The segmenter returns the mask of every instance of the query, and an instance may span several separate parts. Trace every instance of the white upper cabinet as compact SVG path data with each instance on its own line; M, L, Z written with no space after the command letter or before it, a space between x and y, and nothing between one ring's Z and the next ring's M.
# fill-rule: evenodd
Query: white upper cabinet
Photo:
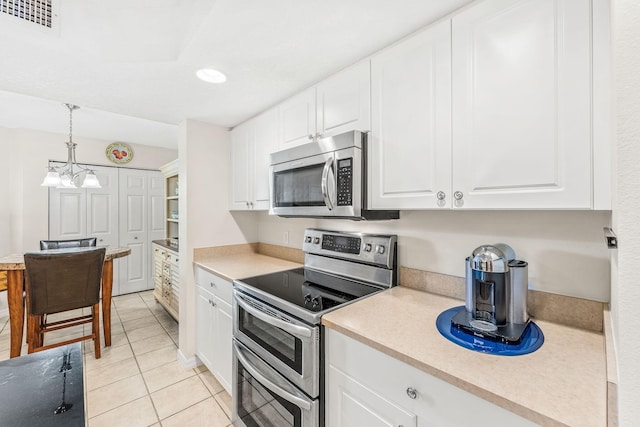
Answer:
M229 210L269 210L269 155L278 150L278 112L276 108L268 111L257 117L234 128L231 133L231 172Z
M372 105L372 124L369 139L369 197L371 208L421 209L451 206L445 201L451 197L451 48L450 21L445 21L427 29L379 53L371 59Z
M312 141L316 133L316 89L313 87L287 100L279 105L280 138L278 146L278 150L282 150L297 146Z
M453 17L452 23L453 135L453 190L456 196L453 207L476 208L592 208L591 67L590 1L542 0L490 0L478 4Z
M370 89L370 62L367 60L350 67L336 74L286 101L279 105L280 139L278 150L286 149L314 141L322 137L326 137L353 130L359 130L367 133L370 129L371 104Z
M320 83L316 86L317 96L317 137L331 136L352 130L358 130L365 132L370 130L371 115L370 62L364 61L346 69Z

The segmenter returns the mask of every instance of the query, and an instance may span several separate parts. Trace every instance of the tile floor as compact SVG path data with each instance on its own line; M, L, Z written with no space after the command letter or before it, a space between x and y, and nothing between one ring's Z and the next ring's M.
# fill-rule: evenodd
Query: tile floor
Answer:
M204 366L184 371L177 361L178 325L155 300L151 291L114 297L112 309L112 347L102 348L101 359L94 359L93 341L84 341L85 408L88 427L111 426L202 426L225 427L230 425L231 397ZM9 357L9 331L8 318L0 318L0 361ZM52 340L82 334L82 328L89 330L90 324L47 334ZM22 353L27 354L27 347L23 345Z

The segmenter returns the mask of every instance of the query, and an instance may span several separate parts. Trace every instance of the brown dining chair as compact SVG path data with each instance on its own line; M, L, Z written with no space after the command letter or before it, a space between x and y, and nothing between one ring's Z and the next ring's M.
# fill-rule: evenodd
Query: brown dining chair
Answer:
M88 238L65 240L40 240L40 250L57 249L69 248L78 247L95 247L97 244L97 240L94 236L90 238Z
M31 252L24 254L27 322L28 353L39 351L80 341L94 339L95 358L100 358L99 300L102 272L106 248L73 248L71 249ZM44 346L44 333L84 324L92 323L91 334ZM48 316L57 313L73 310L81 308L90 308L91 314L55 321L49 321Z

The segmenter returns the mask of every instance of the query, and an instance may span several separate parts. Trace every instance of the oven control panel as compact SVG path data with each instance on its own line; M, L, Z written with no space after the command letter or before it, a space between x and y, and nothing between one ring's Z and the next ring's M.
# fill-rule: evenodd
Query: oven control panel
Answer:
M380 235L360 233L353 233L339 232L316 229L306 229L303 241L303 251L307 253L328 256L335 258L340 258L384 266L391 267L395 259L395 255L397 236L393 235Z

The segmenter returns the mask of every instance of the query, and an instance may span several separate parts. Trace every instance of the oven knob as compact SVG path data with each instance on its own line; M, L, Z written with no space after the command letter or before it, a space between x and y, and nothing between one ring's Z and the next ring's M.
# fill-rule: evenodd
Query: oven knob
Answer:
M307 243L311 243L312 239L311 236L306 236L305 241Z
M382 245L377 245L376 248L376 252L379 254L384 254L385 250L385 247Z
M319 237L315 237L313 242L314 244L318 244L320 243L320 239Z
M305 305L310 303L312 298L311 298L310 294L308 294L304 296L304 301Z
M314 297L312 300L312 305L314 308L319 306L320 305L320 301L318 297Z
M372 245L370 243L366 243L368 244L365 244L364 251L367 252L371 252L372 248Z

